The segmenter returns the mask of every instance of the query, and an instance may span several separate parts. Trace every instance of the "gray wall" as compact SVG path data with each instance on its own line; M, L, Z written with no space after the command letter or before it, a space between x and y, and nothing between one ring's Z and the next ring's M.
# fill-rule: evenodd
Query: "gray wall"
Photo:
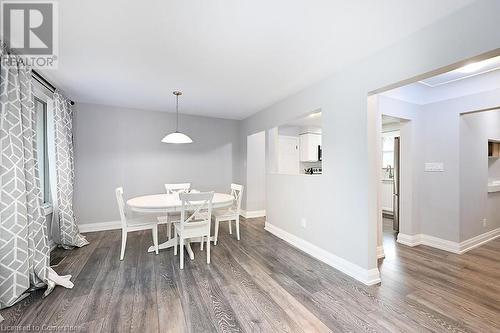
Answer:
M460 144L459 111L446 101L423 106L421 110L424 124L423 132L419 134L422 145L422 160L418 162L417 168L419 172L418 177L421 201L418 209L421 220L421 233L456 242L460 241L458 224L460 211L459 206L459 170L460 162L459 158ZM425 162L444 162L444 172L424 172L424 166Z
M413 169L413 176L401 175L402 196L405 188L410 185L411 200L402 200L401 205L401 232L409 235L424 234L456 242L461 242L500 227L500 218L499 214L500 196L487 193L488 178L500 178L500 162L487 159L487 138L500 138L500 111L474 112L479 110L488 109L500 106L500 89L420 106L395 100L384 96L379 96L379 111L383 114L409 119L413 129L413 136L409 144L402 133L402 159L407 150L415 152L407 165ZM444 172L424 172L424 162L444 162ZM402 170L404 174L406 167L403 159ZM488 219L485 227L483 219Z
M497 14L500 10L500 1L478 1L456 12L444 19L375 54L288 98L275 104L248 118L243 122L242 133L250 134L282 124L305 113L322 109L323 135L324 172L320 182L311 179L299 185L312 195L287 196L285 206L283 196L292 187L293 182L285 177L268 177L267 218L268 222L314 245L363 269L369 279L378 274L376 255L377 236L377 207L378 171L375 167L379 152L379 140L374 129L376 125L373 114L367 113L367 97L370 92L455 63L462 65L465 59L496 49L500 44L500 22ZM300 227L300 218L307 219L307 231ZM485 31L489 32L487 38L479 38Z
M266 209L266 147L265 149L266 141L265 132L259 132L247 137L247 180L246 197L245 210L250 211L260 211Z
M488 139L500 140L500 109L490 111L463 115L460 124L461 137L460 144L460 183L461 187L460 196L460 237L462 241L500 227L500 192L487 193L488 178L495 179L500 179L500 160L487 158L487 143ZM487 220L483 226L483 219Z
M500 89L475 94L421 106L424 129L420 136L423 143L423 157L418 166L421 174L419 178L418 190L421 200L418 210L421 221L420 229L421 233L457 242L461 242L488 231L495 227L493 223L483 228L482 219L488 217L486 199L487 193L487 144L481 145L478 141L484 140L484 136L492 133L482 122L484 116L474 115L460 116L464 114L500 106ZM423 172L423 162L444 162L445 171L434 173ZM471 119L467 123L464 119ZM476 124L471 120L476 119Z
M500 44L500 1L485 0L475 2L428 27L352 66L347 67L328 78L248 118L239 125L233 122L215 120L185 121L181 124L197 143L191 147L172 147L161 144L160 140L172 124L172 115L156 112L140 112L100 106L79 105L75 125L77 183L75 190L75 210L81 222L116 220L116 207L113 196L113 187L124 184L128 196L162 191L161 183L189 180L202 189L208 187L219 190L231 183L233 170L236 180L246 181L246 141L248 135L268 129L318 109L322 109L323 133L324 174L320 177L289 178L276 175L267 178L267 218L270 223L322 249L347 265L354 265L357 277L368 283L376 281L378 274L376 255L377 237L377 204L379 139L376 134L374 115L367 111L367 97L370 92L452 64L463 65L466 59L498 48ZM302 217L308 221L306 230L300 226ZM451 163L458 162L458 157L450 157ZM289 195L293 191L299 195Z
M114 221L119 220L114 193L116 187L123 186L125 198L144 194L159 193L164 191L163 183L191 182L193 187L200 190L213 190L221 192L229 192L233 176L233 170L239 147L238 121L182 115L180 119L180 129L192 137L195 143L187 145L168 145L160 141L165 135L175 129L175 114L90 104L78 103L75 108L74 129L75 159L75 184L74 209L78 224Z

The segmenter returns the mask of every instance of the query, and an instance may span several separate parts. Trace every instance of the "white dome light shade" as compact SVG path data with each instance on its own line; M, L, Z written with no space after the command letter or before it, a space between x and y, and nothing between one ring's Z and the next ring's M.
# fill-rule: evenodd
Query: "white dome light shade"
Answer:
M163 143L176 144L180 144L193 143L192 139L188 136L180 132L179 131L179 125L178 127L179 119L179 113L178 106L179 102L178 100L180 95L182 95L182 92L178 91L174 91L173 93L176 97L176 131L167 135L161 140Z
M182 133L178 132L174 132L165 136L161 141L164 143L174 144L178 144L193 143L192 139L188 136Z

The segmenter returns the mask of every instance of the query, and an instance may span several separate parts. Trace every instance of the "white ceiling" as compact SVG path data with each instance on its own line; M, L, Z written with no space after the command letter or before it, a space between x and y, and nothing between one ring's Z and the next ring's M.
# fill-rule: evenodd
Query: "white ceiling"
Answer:
M418 82L401 87L382 93L382 95L401 100L414 104L423 105L465 96L493 90L500 89L500 68L493 71L465 78L460 80L431 87L422 83ZM431 82L438 82L437 79Z
M60 52L58 69L42 73L76 101L164 111L174 111L173 90L182 89L181 112L216 117L242 119L298 91L338 70L395 42L473 1L470 0L359 0L355 1L335 0L278 0L272 1L218 0L176 1L154 0L142 1L106 0L73 0L59 2L60 18Z

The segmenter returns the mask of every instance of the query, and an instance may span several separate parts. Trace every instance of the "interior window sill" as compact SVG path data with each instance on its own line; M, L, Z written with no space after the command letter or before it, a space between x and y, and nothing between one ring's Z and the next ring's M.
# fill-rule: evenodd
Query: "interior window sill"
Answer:
M49 203L47 203L42 205L42 212L44 216L46 216L52 213L53 211L52 205Z

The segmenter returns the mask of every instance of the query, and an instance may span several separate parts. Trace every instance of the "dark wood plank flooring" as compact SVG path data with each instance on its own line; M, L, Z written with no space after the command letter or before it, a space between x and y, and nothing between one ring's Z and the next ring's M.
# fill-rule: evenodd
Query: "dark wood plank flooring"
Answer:
M86 234L91 245L71 251L55 250L53 254L54 259L64 258L55 269L59 274L72 274L75 286L71 291L58 286L49 297L42 299L43 289L33 292L18 304L0 312L5 319L0 325L1 330L47 330L94 332L349 332L500 332L500 238L460 256L423 246L411 248L396 244L390 226L385 234L386 258L379 263L383 281L381 285L368 287L305 254L265 231L263 219L241 220L242 241L238 241L228 234L227 223L221 226L219 244L212 248L212 263L208 266L198 244L194 245L195 261L186 256L185 270L179 270L179 257L173 255L173 249L163 250L157 255L145 253L152 240L149 232L136 232L129 235L124 261L119 262L120 230ZM160 237L167 233L162 228Z

